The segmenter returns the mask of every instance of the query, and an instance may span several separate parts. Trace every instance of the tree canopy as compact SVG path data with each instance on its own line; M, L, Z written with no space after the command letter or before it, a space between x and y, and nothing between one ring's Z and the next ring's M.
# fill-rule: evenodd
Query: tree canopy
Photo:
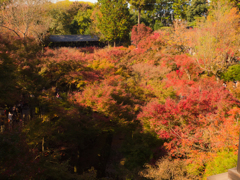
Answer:
M158 1L154 11L143 11L142 23L134 25L130 34L131 25L128 6L124 1L101 0L95 5L67 2L44 4L43 17L52 17L49 34L58 34L91 33L100 35L103 41L117 42L126 41L131 37L132 45L115 47L56 47L42 47L31 30L43 23L30 22L28 32L25 36L14 25L1 28L0 39L0 179L49 180L53 179L74 180L134 179L180 180L196 180L208 177L216 173L222 173L232 166L236 166L239 137L240 97L239 32L240 34L239 11L236 5L227 0L211 1L206 17L197 20L194 28L189 28L188 24L178 12L173 10L173 4L181 1ZM158 31L152 29L157 22L162 24ZM132 10L133 19L136 23L136 11ZM63 18L58 20L55 13ZM173 23L171 27L161 27ZM3 7L1 12L8 13ZM4 21L2 25L11 25ZM56 4L61 6L56 8Z
M128 9L127 4L120 0L121 1L110 0L112 1L106 0L100 0L99 3L100 8L97 17L98 23L97 21L97 26L100 30L103 35L105 40L110 42L114 42L114 46L115 46L116 40L121 40L128 36L131 28L130 14Z
M209 6L206 0L192 0L191 3L191 4L188 8L186 13L187 17L187 20L190 22L194 21L196 18L204 16L206 17L207 15L208 8Z
M134 9L138 11L138 24L140 24L141 16L141 11L144 10L152 10L154 7L154 3L157 1L155 0L132 0L128 1Z

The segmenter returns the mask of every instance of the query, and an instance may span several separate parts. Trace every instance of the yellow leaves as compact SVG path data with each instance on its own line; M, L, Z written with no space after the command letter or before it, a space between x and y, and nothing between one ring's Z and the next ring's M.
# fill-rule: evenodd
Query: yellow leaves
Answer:
M209 13L207 20L201 21L197 24L197 27L192 30L191 33L187 34L189 40L189 44L193 49L196 59L196 61L203 70L208 71L216 75L218 73L225 70L230 64L234 63L234 58L233 58L238 51L239 43L238 38L239 40L239 15L236 8L232 7L229 3L216 2L213 6ZM232 52L233 56L229 57L229 52Z
M126 158L122 158L120 162L120 165L124 166L125 162L126 162Z
M86 85L86 82L84 81L80 81L79 83L78 81L77 88L84 87L82 86Z
M229 111L228 114L235 116L235 115L239 115L240 113L240 108L235 107Z
M239 84L236 88L235 85L236 87L235 83L231 82L228 82L227 84L227 88L232 94L235 98L240 99L240 87Z
M115 74L119 74L119 75L123 73L123 68L122 67L118 69L117 70L115 73Z
M106 59L103 59L99 60L94 60L92 64L91 64L88 66L94 69L102 69L113 68L114 66L115 65L111 63Z
M47 67L43 67L42 66L41 71L38 72L39 75L41 75L48 71L48 68Z
M42 115L42 123L47 122L51 119L46 115Z
M59 0L55 3L51 4L52 9L53 8L57 8L56 7L64 9L65 8L69 7L73 2L72 2L68 0L60 1Z

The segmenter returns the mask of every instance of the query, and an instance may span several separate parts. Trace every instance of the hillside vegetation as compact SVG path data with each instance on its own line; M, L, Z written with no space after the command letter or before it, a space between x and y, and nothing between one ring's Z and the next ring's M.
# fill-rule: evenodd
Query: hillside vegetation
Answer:
M187 28L185 24L178 21L169 29L154 31L144 25L133 26L132 37L135 46L98 49L93 47L78 48L60 48L56 49L46 48L42 51L38 43L34 38L28 37L21 38L5 32L1 32L0 41L0 105L7 110L18 102L23 101L29 106L30 118L25 118L8 130L7 116L3 114L1 119L6 128L0 135L0 179L73 180L116 179L131 179L135 180L154 179L158 180L173 179L202 179L214 174L225 172L230 166L236 166L238 143L239 139L240 87L235 81L239 80L239 14L237 9L230 4L218 2L203 21L199 21L195 28Z

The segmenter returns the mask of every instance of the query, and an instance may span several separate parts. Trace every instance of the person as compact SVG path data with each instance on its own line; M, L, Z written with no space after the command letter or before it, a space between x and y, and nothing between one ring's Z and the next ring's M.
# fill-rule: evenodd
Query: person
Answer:
M12 130L13 118L13 113L12 115L10 111L9 110L8 116L9 130Z

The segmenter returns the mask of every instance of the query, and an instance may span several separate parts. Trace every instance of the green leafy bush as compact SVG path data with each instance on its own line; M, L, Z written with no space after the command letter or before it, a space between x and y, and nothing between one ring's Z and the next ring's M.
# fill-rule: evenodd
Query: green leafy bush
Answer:
M237 154L233 153L235 152L221 151L223 152L219 152L213 160L208 163L207 163L204 176L203 176L205 180L208 176L219 174L229 171L227 170L237 166Z
M240 64L235 65L231 66L230 66L227 71L223 73L222 78L223 79L226 81L230 81L237 80L239 81L240 79Z

